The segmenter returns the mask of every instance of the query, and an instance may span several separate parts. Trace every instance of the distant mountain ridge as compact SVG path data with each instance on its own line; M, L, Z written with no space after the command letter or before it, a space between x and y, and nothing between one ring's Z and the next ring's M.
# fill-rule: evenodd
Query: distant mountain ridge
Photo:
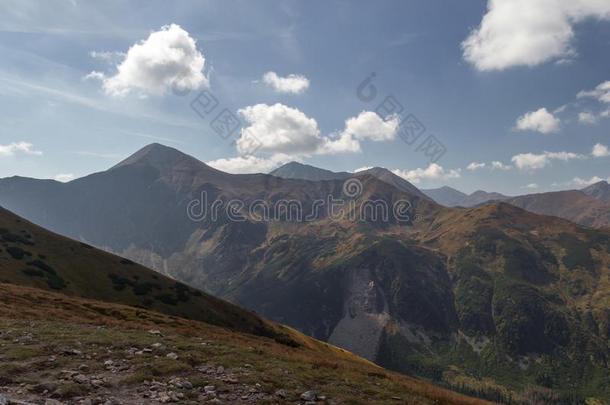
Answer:
M522 195L513 197L493 192L477 191L469 195L447 186L435 189L421 190L438 203L448 207L472 207L496 201L503 201L537 214L554 216L566 219L582 225L598 228L603 227L610 227L610 186L606 181L602 181L580 190L570 190Z
M550 215L566 219L582 225L597 228L606 227L610 227L610 203L604 201L582 191L576 190L561 191L524 195L508 199L506 202L535 213L543 215Z
M480 190L476 191L469 195L448 186L442 186L444 187L433 189L428 189L422 190L423 192L439 204L449 207L471 207L492 201L504 201L510 197L494 192L488 192Z
M369 174L403 191L421 198L428 199L429 197L423 193L416 187L406 180L401 177L396 175L389 170L381 167L376 167L359 171L355 173L343 172L335 172L296 162L290 162L268 173L273 176L289 179L297 179L313 181L328 180L343 180L353 176Z

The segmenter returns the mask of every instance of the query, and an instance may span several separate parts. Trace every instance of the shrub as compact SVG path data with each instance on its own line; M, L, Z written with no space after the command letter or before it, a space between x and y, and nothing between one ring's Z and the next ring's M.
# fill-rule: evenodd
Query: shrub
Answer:
M27 269L23 269L22 272L27 275L33 277L43 277L44 275L44 274L41 270L37 269L29 268L25 268Z
M178 301L172 294L161 294L161 295L154 296L157 300L168 305L177 305Z
M56 272L53 268L42 261L40 260L36 260L32 261L27 263L27 264L38 268L50 274L56 274Z
M66 283L65 282L62 278L55 274L48 274L47 277L47 284L51 289L60 290L65 288L66 287Z
M28 252L18 247L14 246L7 247L7 251L14 259L19 260L23 259L26 256L31 256L31 253Z

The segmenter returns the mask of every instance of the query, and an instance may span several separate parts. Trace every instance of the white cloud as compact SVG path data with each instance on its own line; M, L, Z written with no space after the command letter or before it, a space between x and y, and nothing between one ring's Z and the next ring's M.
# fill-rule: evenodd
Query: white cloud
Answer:
M467 167L467 170L475 171L479 169L482 169L486 167L486 163L475 162L471 162Z
M237 144L237 150L240 155L251 154L254 148L258 154L275 154L280 153L297 157L309 156L319 154L350 153L356 153L361 151L360 140L369 140L378 142L394 139L399 123L398 117L392 117L384 122L375 112L363 111L358 116L347 119L344 130L329 137L322 136L315 119L309 117L299 110L276 102L274 105L260 104L243 108L238 111L249 125L242 129Z
M326 139L326 142L322 146L319 153L324 154L349 153L358 153L362 151L362 148L359 140L355 139L352 135L348 133L342 132L343 133L333 134L331 138Z
M566 161L576 159L583 159L585 156L569 152L546 152L546 151L541 154L526 153L513 156L511 160L519 170L531 170L544 168L550 164L552 160L557 160Z
M605 157L610 156L610 151L608 147L607 146L600 143L598 143L593 147L591 155L594 157Z
M610 81L606 81L596 86L595 89L588 91L582 91L578 93L577 98L593 98L601 102L606 103L610 103Z
M96 71L92 71L83 77L84 80L97 80L103 82L105 79L105 75L101 72Z
M493 161L489 163L481 162L471 162L466 168L467 170L474 171L487 168L493 170L509 170L513 167L510 165L506 165L503 163L499 161Z
M400 122L398 115L393 115L384 120L379 115L374 112L368 111L362 111L357 117L353 117L346 120L345 125L344 133L350 135L359 140L363 140L368 139L374 141L386 141L395 139Z
M151 33L148 38L131 46L121 63L117 65L117 73L108 77L98 72L92 72L86 77L102 79L105 93L115 96L124 96L134 91L142 95L162 95L173 89L180 91L192 90L208 85L208 79L203 73L205 59L202 53L197 49L196 42L188 33L178 25L172 24L163 27L158 31Z
M54 175L54 180L61 182L68 182L74 179L75 178L74 174L68 173L64 173L66 174L59 174L55 176Z
M396 169L392 170L393 173L407 180L416 184L420 183L423 180L447 180L461 177L459 169L454 169L446 170L441 166L435 163L431 163L426 169L419 168L412 170L406 170Z
M560 120L557 118L545 108L540 108L538 110L526 113L517 119L516 125L516 129L523 131L529 130L547 134L558 131L560 126Z
M278 103L273 105L261 104L246 107L238 111L249 125L241 130L241 134L237 142L237 149L240 154L249 154L253 149L252 145L258 145L257 152L282 153L294 155L311 155L320 149L326 141L320 134L316 120L307 116L299 110Z
M368 111L362 111L358 116L349 118L345 122L345 127L343 131L329 141L325 143L320 153L361 152L360 140L368 140L376 142L389 141L396 138L397 131L400 125L400 119L397 115L393 115L384 120L379 115L374 112Z
M368 170L372 168L372 166L363 166L365 167L361 167L354 170L353 172L356 173Z
M235 174L252 173L267 173L279 166L294 159L285 155L276 155L270 158L263 158L250 155L224 159L220 159L208 162L207 164L219 170L226 172Z
M305 76L296 74L290 74L285 77L280 77L274 71L269 71L263 75L263 82L271 87L276 91L282 93L300 94L304 92L309 88L310 82Z
M88 53L92 58L108 63L114 63L119 62L127 55L123 52L107 51L92 51Z
M33 149L33 144L26 142L15 142L5 145L0 145L0 156L13 156L19 153L29 155L34 155L38 156L42 155L42 152Z
M510 165L506 165L503 163L499 161L492 161L491 164L492 169L497 170L509 170L513 167Z
M523 187L524 188L531 189L535 189L539 188L539 185L536 183L530 183Z
M488 0L487 11L480 24L462 43L463 55L466 61L474 65L479 71L503 70L514 66L533 66L552 60L571 58L576 54L571 44L574 37L573 26L587 18L610 19L610 2L603 0Z
M586 124L591 125L596 123L597 121L597 117L593 114L589 112L580 112L578 115L578 121L584 124Z
M580 187L585 187L596 183L605 180L597 176L594 176L589 179L584 179L577 177L574 178L571 182L571 184Z
M394 139L399 123L397 116L385 121L373 112L364 111L357 116L346 120L345 129L332 136L322 136L315 119L309 117L300 110L277 103L273 105L261 104L244 107L238 111L247 124L241 131L236 143L238 157L218 159L208 162L209 165L223 171L234 173L246 173L267 172L282 164L315 155L339 153L361 152L360 140L383 141Z

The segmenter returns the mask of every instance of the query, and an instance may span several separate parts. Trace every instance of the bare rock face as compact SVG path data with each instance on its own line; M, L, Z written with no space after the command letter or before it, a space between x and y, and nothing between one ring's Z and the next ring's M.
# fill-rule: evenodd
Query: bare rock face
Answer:
M344 311L345 316L338 322L328 340L331 343L355 353L371 361L375 361L383 331L390 318L387 302L383 292L377 285L371 274L370 270L363 268L350 270Z

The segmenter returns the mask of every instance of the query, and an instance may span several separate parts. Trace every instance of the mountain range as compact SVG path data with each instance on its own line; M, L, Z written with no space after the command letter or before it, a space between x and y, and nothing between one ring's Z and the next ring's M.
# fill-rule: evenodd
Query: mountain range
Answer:
M483 204L496 201L503 201L538 214L557 216L583 225L597 228L602 227L610 227L610 185L604 180L580 190L571 190L533 194L511 197L495 192L488 192L480 190L467 194L448 186L432 189L424 189L416 193L422 193L439 204L448 207L473 207ZM334 172L295 162L291 162L269 173L278 177L308 180L327 179L347 179L352 174L345 172ZM415 193L416 188L410 183L387 169L379 168L373 168L357 173L368 173L387 183L391 184L408 193Z
M316 168L295 166L268 174L236 175L224 173L172 148L153 143L108 170L65 183L16 177L0 180L0 204L27 219L56 232L112 252L152 268L187 285L228 300L316 338L344 348L389 369L428 378L454 388L469 390L484 383L490 399L511 397L517 401L528 395L552 395L548 403L580 403L586 398L610 399L608 366L610 327L610 230L589 228L557 217L538 215L500 200L468 208L445 207L387 169L374 169L334 178ZM333 208L317 202L344 201L342 216L334 215ZM292 200L308 222L286 214ZM300 176L316 170L315 179L283 178L279 175ZM225 207L238 200L232 210L219 210L215 219L209 215L219 205ZM246 207L266 207L267 220ZM392 209L406 202L406 212Z

